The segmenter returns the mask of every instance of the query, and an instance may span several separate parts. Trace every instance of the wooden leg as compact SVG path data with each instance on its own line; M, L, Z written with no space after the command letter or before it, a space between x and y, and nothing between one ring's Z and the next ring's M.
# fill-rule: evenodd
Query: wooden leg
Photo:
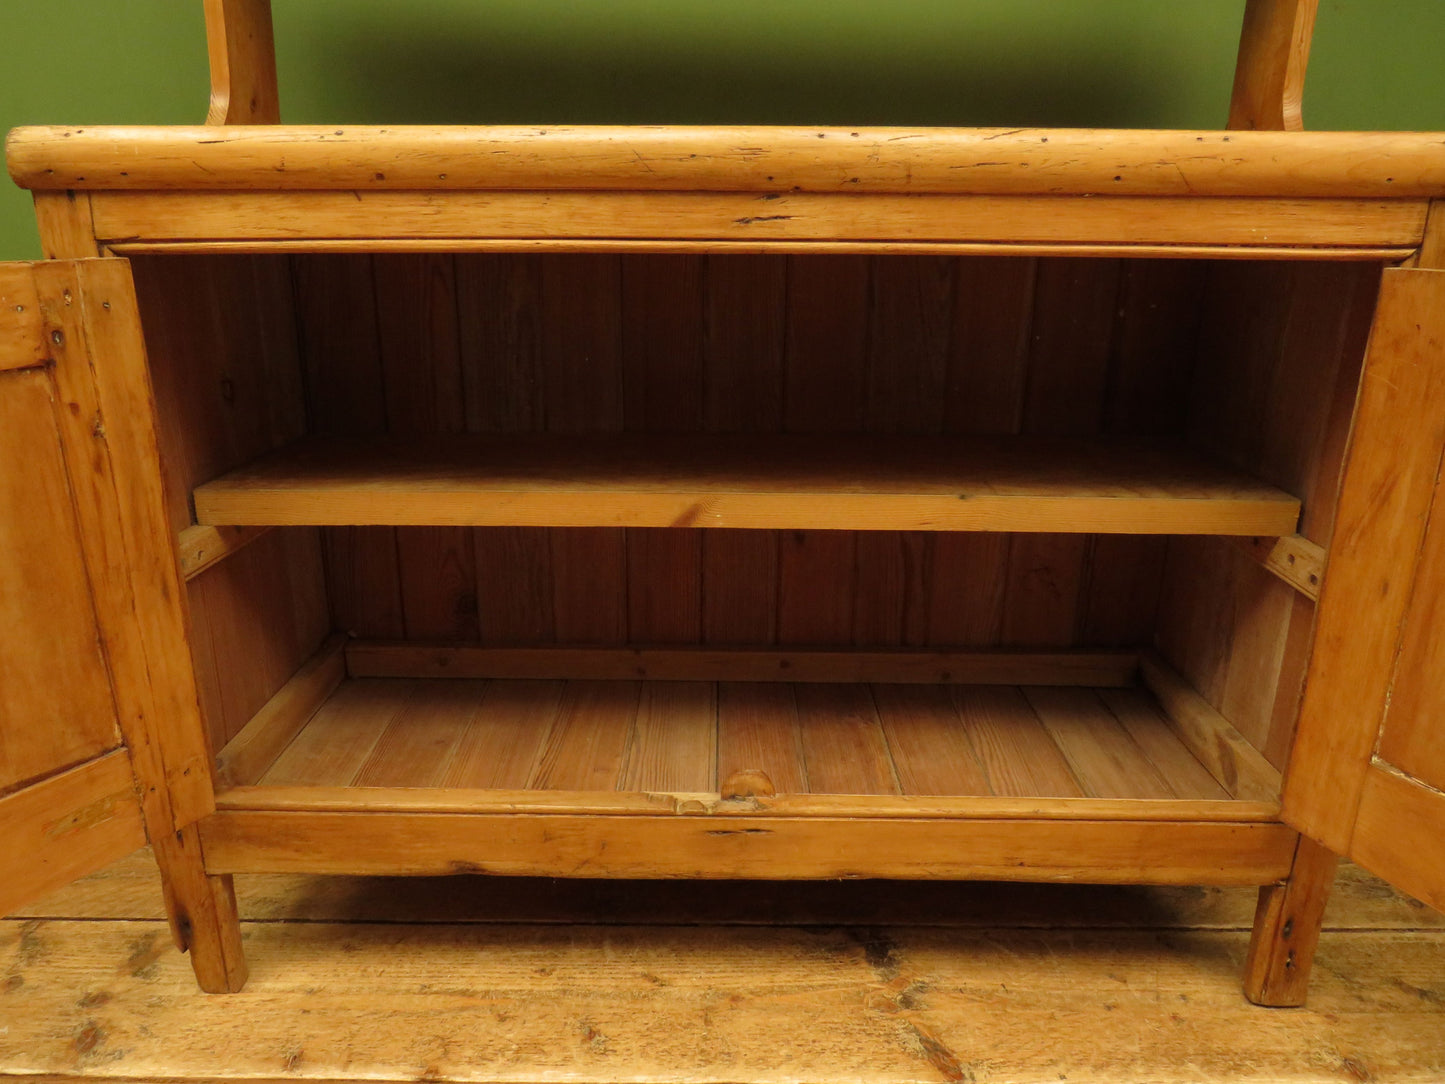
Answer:
M1274 1007L1294 1007L1304 1005L1309 977L1320 934L1325 906L1333 883L1338 860L1333 852L1301 835L1287 882L1261 888L1244 975L1244 995L1255 1004Z
M192 965L200 987L208 993L238 992L245 984L248 973L241 940L239 920L231 876L208 876L204 870L197 828L192 825L172 835L154 837L152 842L164 886L168 911L178 947L190 953Z

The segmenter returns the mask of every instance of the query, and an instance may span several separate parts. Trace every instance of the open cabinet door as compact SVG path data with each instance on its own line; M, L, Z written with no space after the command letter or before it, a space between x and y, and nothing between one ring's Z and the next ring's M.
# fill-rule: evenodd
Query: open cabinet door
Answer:
M121 259L0 264L0 914L128 853L146 841L145 826L170 832L204 814L212 804L207 758L188 667L179 686L165 690L160 683L176 678L175 646L184 651L184 620L169 539L154 539L160 482L148 381L128 265Z
M1286 777L1283 817L1293 826L1438 909L1445 909L1445 485L1440 477L1445 441L1445 270L1389 269L1384 274L1345 471L1298 733Z

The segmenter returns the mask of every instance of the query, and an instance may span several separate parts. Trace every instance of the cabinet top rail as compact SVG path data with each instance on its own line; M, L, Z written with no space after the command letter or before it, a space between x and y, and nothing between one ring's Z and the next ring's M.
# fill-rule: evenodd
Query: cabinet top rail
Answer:
M21 127L10 132L6 146L10 175L25 189L165 190L588 189L1169 196L1445 197L1445 133L1214 131L994 128L819 128L740 126L519 126L375 127L265 125L210 127Z

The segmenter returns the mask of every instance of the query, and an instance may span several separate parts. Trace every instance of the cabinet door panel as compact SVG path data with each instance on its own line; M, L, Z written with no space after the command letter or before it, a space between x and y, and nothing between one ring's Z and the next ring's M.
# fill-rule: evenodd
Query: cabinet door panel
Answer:
M191 676L165 664L186 648L180 582L160 494L152 407L128 266L118 259L0 265L0 308L6 312L0 344L0 914L128 852L145 842L143 823L169 832L204 812L211 787ZM197 777L199 784L181 809L172 774Z
M1445 442L1445 271L1390 269L1384 275L1344 477L1297 739L1286 776L1284 816L1292 825L1437 907L1445 907L1445 848L1429 842L1445 839L1445 613L1445 488L1439 481Z

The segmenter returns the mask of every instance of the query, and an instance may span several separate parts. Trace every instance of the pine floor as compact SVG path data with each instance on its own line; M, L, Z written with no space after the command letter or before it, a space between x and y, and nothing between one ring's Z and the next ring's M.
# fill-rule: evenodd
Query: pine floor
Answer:
M683 681L506 681L355 679L342 683L258 782L289 785L708 792L741 769L763 769L780 793L1062 797L1228 799L1228 794L1176 736L1153 697L1145 690L962 685L814 684Z
M0 1074L42 1079L556 1081L912 1081L1029 1082L1445 1081L1445 918L1346 866L1332 900L1307 1009L1263 1011L1242 1001L1237 981L1254 901L1253 890L879 883L749 884L500 881L469 877L402 880L276 876L237 877L252 979L237 996L203 996L170 940L149 855L142 851L0 923Z

